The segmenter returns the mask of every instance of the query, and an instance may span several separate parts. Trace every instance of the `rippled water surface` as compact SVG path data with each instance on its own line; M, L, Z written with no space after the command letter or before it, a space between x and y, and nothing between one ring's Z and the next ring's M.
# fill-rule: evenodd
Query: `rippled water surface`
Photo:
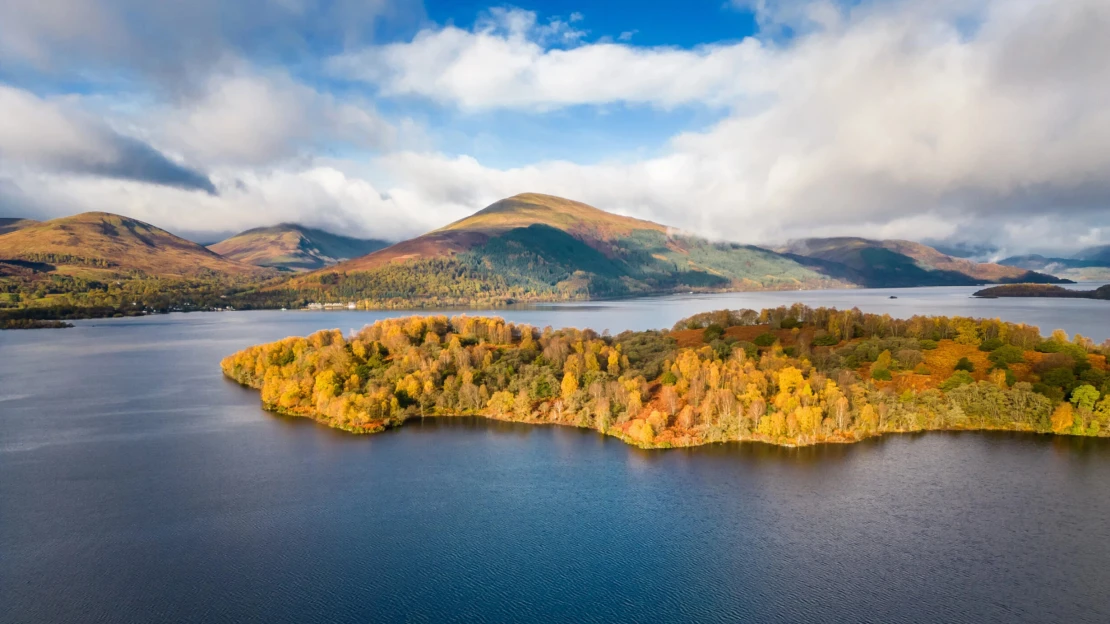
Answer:
M930 434L797 450L748 444L646 453L590 432L462 419L428 419L376 437L355 437L261 412L256 393L221 379L218 359L247 345L328 327L353 329L386 313L257 313L179 315L86 322L71 330L0 332L0 622L230 621L288 622L385 621L639 621L1108 622L1110 612L1110 443L1010 434ZM1108 302L1044 300L969 300L969 289L912 290L695 296L501 311L502 316L534 324L619 329L671 326L678 318L702 310L803 302L909 315L931 313L994 316L1108 338Z

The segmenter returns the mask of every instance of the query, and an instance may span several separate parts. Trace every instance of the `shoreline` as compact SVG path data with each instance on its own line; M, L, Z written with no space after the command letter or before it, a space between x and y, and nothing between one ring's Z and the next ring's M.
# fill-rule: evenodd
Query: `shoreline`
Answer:
M862 437L852 438L841 437L802 442L777 441L768 437L756 436L706 440L684 444L645 445L615 432L617 428L601 431L593 427L571 423L539 420L522 420L481 413L413 415L407 416L399 422L384 423L375 427L351 427L329 422L312 415L287 412L273 406L261 405L262 410L272 415L285 418L307 420L325 428L354 436L367 436L403 430L409 421L429 419L453 420L458 419L471 419L534 426L559 427L593 432L606 437L616 439L631 447L647 451L664 450L693 449L720 444L761 444L775 447L801 449L837 445L848 445L893 436L939 433L1017 433L1051 438L1062 437L1077 439L1104 438L1108 436L1089 436L1070 433L1056 433L1049 431L1039 431L1032 428L982 427L955 427L887 430L870 433Z

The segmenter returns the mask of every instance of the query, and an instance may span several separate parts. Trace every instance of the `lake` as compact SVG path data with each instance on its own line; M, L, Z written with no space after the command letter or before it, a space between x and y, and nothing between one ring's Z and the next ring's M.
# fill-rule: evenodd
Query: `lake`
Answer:
M270 312L182 314L79 322L75 329L0 332L0 622L102 622L635 621L1108 622L1110 614L1110 440L976 433L893 436L857 444L788 449L755 444L720 445L686 450L641 451L595 432L464 419L427 419L372 438L351 436L304 421L275 417L260 410L258 393L222 379L218 360L244 346L325 328L353 329L396 312ZM983 315L1110 339L1110 302L1082 300L969 299L974 287L685 296L498 310L494 313L522 323L618 330L665 327L700 310L805 303L892 313Z

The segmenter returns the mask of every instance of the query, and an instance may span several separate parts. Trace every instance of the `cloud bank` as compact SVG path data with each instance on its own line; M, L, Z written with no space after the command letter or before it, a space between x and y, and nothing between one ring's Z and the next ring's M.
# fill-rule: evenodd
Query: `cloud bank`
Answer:
M136 181L216 194L216 188L205 174L175 162L149 145L135 138L119 134L98 119L64 103L44 100L24 91L0 85L0 160L7 169L31 165L61 172Z

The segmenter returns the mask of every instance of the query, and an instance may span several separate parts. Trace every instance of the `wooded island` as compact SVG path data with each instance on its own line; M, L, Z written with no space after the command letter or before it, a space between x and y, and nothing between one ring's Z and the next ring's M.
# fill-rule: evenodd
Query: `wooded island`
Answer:
M889 432L986 429L1092 436L1110 436L1110 376L1107 365L1110 341L1099 346L1084 337L1057 330L1046 340L1035 327L993 320L920 316L905 320L851 310L795 306L772 309L709 312L682 320L670 331L629 331L611 337L591 330L538 328L486 317L413 316L379 321L346 338L336 329L252 347L223 359L222 369L229 378L260 391L264 408L283 414L306 417L353 433L376 433L415 417L477 415L501 420L587 427L647 449L746 440L789 445L855 441Z

